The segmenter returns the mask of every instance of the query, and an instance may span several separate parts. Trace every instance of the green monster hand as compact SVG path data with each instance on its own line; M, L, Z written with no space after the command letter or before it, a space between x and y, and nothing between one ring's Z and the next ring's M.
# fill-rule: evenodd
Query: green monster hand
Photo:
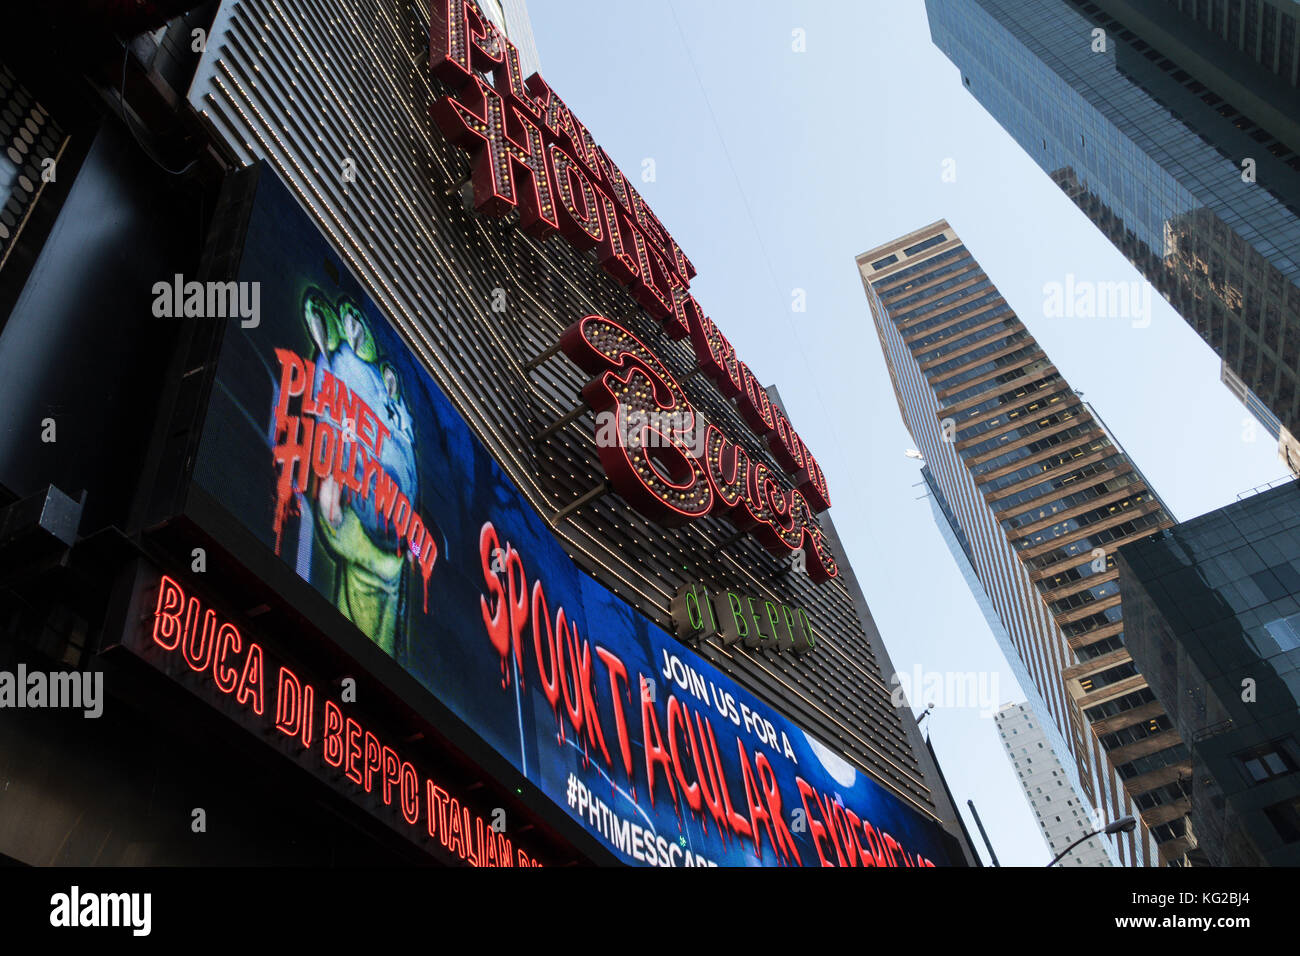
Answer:
M404 571L408 558L394 528L376 512L373 493L362 498L330 476L320 481L316 492L315 527L336 564L334 603L338 608L389 655L398 653L398 623L404 612ZM318 393L326 371L342 382L354 396L365 402L388 432L381 449L380 464L414 506L419 497L412 420L403 397L396 369L382 361L361 309L348 298L340 298L333 309L322 292L310 288L303 297L303 317L318 350L313 394ZM352 443L357 443L356 422L333 418L333 424L343 432L345 462ZM361 456L356 457L356 478L362 478Z

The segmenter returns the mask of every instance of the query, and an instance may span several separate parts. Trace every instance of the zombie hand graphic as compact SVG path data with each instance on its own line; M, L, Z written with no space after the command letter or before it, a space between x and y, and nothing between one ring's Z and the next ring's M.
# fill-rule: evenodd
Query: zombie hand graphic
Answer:
M375 494L360 495L331 476L318 481L315 491L315 528L335 563L335 605L390 656L401 650L405 609L405 569L411 558L393 525L376 510ZM412 421L396 370L381 358L362 310L349 298L340 298L332 308L324 293L310 288L303 297L303 317L316 348L314 394L319 394L327 372L345 386L349 394L367 405L387 434L380 447L379 464L414 507L419 498ZM350 445L366 439L357 432L372 423L349 420L340 408L330 409L330 420L343 436L343 453L350 453ZM354 462L353 477L364 477L360 454Z

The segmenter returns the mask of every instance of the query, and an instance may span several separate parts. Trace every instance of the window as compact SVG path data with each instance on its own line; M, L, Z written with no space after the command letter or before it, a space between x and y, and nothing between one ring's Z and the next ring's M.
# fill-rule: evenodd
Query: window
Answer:
M1088 708L1084 713L1089 722L1093 722L1107 718L1154 701L1155 697L1148 687L1139 690Z
M1126 662L1119 665L1081 679L1079 684L1085 693L1093 690L1119 681L1137 674L1136 668L1132 662Z
M1171 729L1172 723L1167 715L1161 714L1156 716L1113 732L1099 736L1099 741L1105 749L1112 750Z
M1188 757L1188 752L1184 744L1180 743L1165 749L1117 766L1116 770L1122 779L1127 780L1158 768L1182 761Z
M1248 780L1253 783L1261 783L1300 770L1300 755L1293 740L1288 738L1262 745L1234 754Z
M871 263L872 269L880 269L886 266L890 265L899 261L897 254L891 254L891 255Z
M1300 647L1300 612L1268 622L1264 626L1270 636L1282 652L1290 651ZM1252 575L1258 585L1259 575Z
M1188 791L1183 781L1181 779L1169 784L1138 795L1134 798L1134 802L1140 810L1148 810L1160 805L1168 804L1176 801L1187 795Z
M1292 843L1300 840L1300 797L1291 799L1266 807L1264 813L1277 831L1282 840L1287 843Z
M1163 843L1185 834L1186 826L1185 818L1178 818L1167 823L1154 827L1150 831L1157 843ZM1297 837L1300 838L1300 830Z
M939 244L947 240L947 236L942 233L903 249L904 255L909 257L919 252Z

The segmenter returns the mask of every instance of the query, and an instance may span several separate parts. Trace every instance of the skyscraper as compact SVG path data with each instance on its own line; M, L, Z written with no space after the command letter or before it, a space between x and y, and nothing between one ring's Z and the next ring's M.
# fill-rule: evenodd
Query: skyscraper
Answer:
M1213 866L1297 865L1300 861L1300 485L1289 482L1182 523L1156 536L1123 547L1118 554L1130 647L1190 749L1193 772L1186 780L1150 793L1149 799L1169 799L1190 790L1189 823L1198 845L1192 853Z
M1106 235L1292 433L1300 428L1300 110L1297 82L1297 20L1300 4L1276 0L1175 0L1042 0L1029 5L1008 0L927 2L933 41L961 71L962 84Z
M1241 402L1252 417L1277 444L1279 458L1290 470L1293 474L1300 475L1300 442L1294 436L1224 362L1221 367L1221 379L1224 384ZM1253 431L1242 435L1254 438Z
M1171 516L1127 455L1044 353L946 221L939 221L863 254L857 260L902 417L927 465L925 474L1011 644L1059 737L1051 739L1063 764L1077 766L1080 791L1110 820L1132 813L1134 797L1177 776L1186 751L1125 648L1114 550L1173 523ZM1182 802L1141 812L1142 828L1121 840L1120 859L1130 865L1152 865L1182 858Z
M994 716L1002 742L1049 849L1054 857L1085 835L1098 829L1089 808L1072 786L1070 779L1051 746L1029 703L1006 704ZM1057 865L1103 867L1112 865L1099 836L1078 845Z

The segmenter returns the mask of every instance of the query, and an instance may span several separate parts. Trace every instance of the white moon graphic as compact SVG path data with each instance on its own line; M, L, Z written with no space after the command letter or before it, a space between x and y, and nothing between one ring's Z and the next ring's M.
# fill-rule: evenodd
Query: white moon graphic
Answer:
M847 789L852 787L856 779L856 770L847 761L805 732L804 736L814 754L825 769L836 782Z

